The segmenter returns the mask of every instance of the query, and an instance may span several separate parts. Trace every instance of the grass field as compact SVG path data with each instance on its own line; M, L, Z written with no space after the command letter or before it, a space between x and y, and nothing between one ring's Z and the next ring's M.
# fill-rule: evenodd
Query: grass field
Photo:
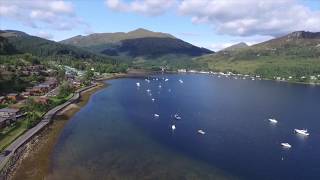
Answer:
M22 120L20 121L19 121L14 125L10 127L4 128L1 133L0 140L0 151L1 151L9 145L16 139L21 135L27 130L27 122L26 120Z

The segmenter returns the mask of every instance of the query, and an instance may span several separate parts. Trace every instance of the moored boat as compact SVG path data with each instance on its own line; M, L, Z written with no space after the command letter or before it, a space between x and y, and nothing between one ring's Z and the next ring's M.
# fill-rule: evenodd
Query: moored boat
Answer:
M299 129L294 129L294 132L301 135L308 136L310 135L306 129L301 129L303 130Z
M275 119L273 118L269 118L271 119L268 119L270 123L274 123L275 124L279 122Z
M197 132L202 135L205 135L205 132L203 130L199 129Z
M281 143L281 146L285 148L291 148L292 146L288 143Z

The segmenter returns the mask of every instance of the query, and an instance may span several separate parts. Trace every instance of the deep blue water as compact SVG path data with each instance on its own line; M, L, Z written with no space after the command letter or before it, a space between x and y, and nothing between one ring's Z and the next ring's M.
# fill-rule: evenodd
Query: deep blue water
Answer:
M235 79L210 75L190 74L180 75L176 74L152 75L149 83L142 78L127 78L108 81L109 86L93 95L87 105L73 117L65 127L54 150L52 157L52 172L49 177L56 179L63 177L67 179L95 179L99 178L110 179L219 179L286 180L316 180L320 179L320 87L307 85L283 83L268 81L256 81ZM307 129L310 133L310 137L301 137L293 132L294 128ZM292 149L283 149L279 143L287 142L292 145ZM280 121L275 125L268 123L271 116ZM173 115L177 113L181 116L182 120L175 120ZM197 134L198 128L203 130L207 133L203 135ZM171 130L171 124L176 124L176 131ZM154 118L154 113L160 114L160 118ZM141 83L141 88L136 86L137 81ZM169 78L166 83L162 78ZM180 78L185 83L178 83ZM151 89L151 96L146 90ZM160 80L151 80L156 78Z

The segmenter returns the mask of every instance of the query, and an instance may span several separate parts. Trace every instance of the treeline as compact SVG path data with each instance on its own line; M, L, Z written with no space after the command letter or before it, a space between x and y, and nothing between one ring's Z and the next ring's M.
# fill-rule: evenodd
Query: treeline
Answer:
M290 61L285 64L279 63L270 64L265 64L256 69L256 74L259 74L267 78L272 78L276 76L281 77L286 77L286 78L290 76L296 79L301 79L301 81L307 80L309 76L315 76L320 75L320 61L312 61L304 60L306 61L295 62L291 62L290 64ZM304 76L307 78L303 79L300 78Z

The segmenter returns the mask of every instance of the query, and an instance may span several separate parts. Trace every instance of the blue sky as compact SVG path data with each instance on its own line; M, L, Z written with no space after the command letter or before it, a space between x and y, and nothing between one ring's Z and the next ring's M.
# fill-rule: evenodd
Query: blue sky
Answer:
M215 50L240 42L245 42L249 44L253 44L270 39L276 36L280 36L290 32L299 30L320 31L320 0L240 0L236 1L228 0L90 0L32 0L1 0L0 7L0 25L1 29L13 29L22 31L49 39L57 41L81 34L82 35L99 32L127 32L139 28L143 28L155 31L169 33L190 43Z

